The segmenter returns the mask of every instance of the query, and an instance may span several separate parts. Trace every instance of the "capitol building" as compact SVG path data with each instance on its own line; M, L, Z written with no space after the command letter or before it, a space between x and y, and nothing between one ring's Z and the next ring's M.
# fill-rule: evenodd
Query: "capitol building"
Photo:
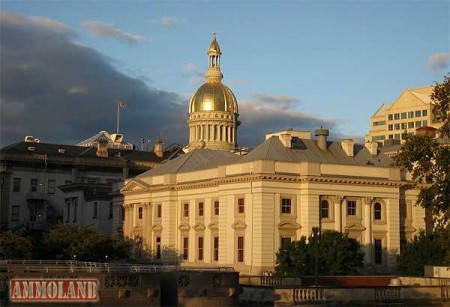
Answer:
M406 173L393 166L391 159L383 153L387 150L375 142L368 142L363 145L357 144L351 139L328 140L329 130L321 128L314 131L287 130L267 134L265 140L246 155L237 154L236 146L238 135L238 102L231 89L222 83L221 51L215 36L208 49L208 67L205 74L206 82L193 94L187 107L188 111L189 142L185 148L185 154L126 181L115 205L124 207L123 236L133 239L137 246L158 259L169 260L175 253L183 266L209 267L229 266L242 273L257 274L267 270L274 270L277 250L290 242L310 235L313 227L342 232L360 242L365 254L364 262L367 272L394 272L402 243L410 239L425 227L425 211L415 205L419 190L407 189L408 181Z

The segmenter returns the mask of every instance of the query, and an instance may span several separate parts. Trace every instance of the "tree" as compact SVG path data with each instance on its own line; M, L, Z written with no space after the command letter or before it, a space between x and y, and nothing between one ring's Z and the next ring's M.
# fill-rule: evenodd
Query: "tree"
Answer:
M322 275L345 275L358 273L358 269L362 268L364 255L358 242L339 232L333 231L324 231L317 243L318 273ZM285 247L280 249L276 256L276 273L285 276L314 275L314 270L315 247L311 237L306 243L306 237L302 237L299 241L295 241Z
M412 174L413 186L420 188L420 191L417 203L421 206L430 210L435 221L434 225L439 228L445 226L450 218L450 145L448 141L450 134L449 111L450 113L450 74L448 74L442 83L436 83L431 98L434 105L433 111L435 116L439 118L443 121L443 126L439 129L440 139L433 139L427 136L416 135L406 136L406 142L403 146L399 154L394 158L394 162L399 166L407 170Z
M398 268L401 273L408 275L423 276L424 272L424 265L450 265L450 232L445 229L440 229L431 235L427 235L423 232L414 238L414 240L405 244L398 259Z
M74 224L58 224L47 233L44 237L44 242L47 252L46 258L51 259L67 259L87 261L124 260L128 260L130 257L131 244L129 241L118 239L108 236L99 234L93 229L89 227L79 227Z
M31 241L28 237L24 236L24 231L20 230L12 231L14 230L9 230L0 233L0 259L31 259L32 255L32 245Z

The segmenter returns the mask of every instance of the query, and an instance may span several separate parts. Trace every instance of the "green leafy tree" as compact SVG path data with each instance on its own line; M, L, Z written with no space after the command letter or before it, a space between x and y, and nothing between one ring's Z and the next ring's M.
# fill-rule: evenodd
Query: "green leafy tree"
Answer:
M9 230L0 233L0 259L32 259L32 244L30 238L25 236L25 231L21 230L12 231L14 230Z
M414 186L420 188L420 191L417 203L421 206L430 210L435 221L434 225L439 228L445 226L450 218L450 145L448 139L450 136L450 125L449 121L450 103L450 74L445 77L443 82L435 85L431 98L434 105L433 114L443 121L443 126L439 129L440 139L433 139L427 136L414 135L412 136L407 136L406 141L400 152L394 159L395 163L399 166L407 170L411 173Z
M317 243L318 273L322 275L342 275L355 274L363 265L363 259L364 255L358 242L339 232L333 231L324 231ZM312 237L306 243L306 237L302 237L299 241L295 241L284 248L281 248L276 255L276 271L278 275L289 276L310 275L314 274L315 248Z
M47 252L44 258L53 259L74 259L84 261L128 260L130 257L131 242L99 234L93 229L89 227L79 227L73 224L58 224L47 233L44 237L44 245Z
M401 273L408 275L423 276L424 272L424 265L450 265L450 233L449 228L438 229L433 235L427 235L423 232L416 236L413 241L406 243L402 248L401 254L398 259L398 268Z

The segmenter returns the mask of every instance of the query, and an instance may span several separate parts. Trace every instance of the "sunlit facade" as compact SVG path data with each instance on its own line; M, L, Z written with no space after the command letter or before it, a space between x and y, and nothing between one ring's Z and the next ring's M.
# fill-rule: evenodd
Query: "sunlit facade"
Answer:
M391 159L383 153L386 148L379 148L377 142L367 142L363 147L350 139L332 142L327 139L330 131L320 128L312 132L288 130L266 135L266 140L244 156L230 152L233 138L226 140L228 145L220 149L213 147L215 137L200 148L195 145L200 140L191 115L208 118L210 105L202 101L200 109L195 102L198 91L191 100L189 110L190 143L188 153L127 181L121 190L125 215L123 230L125 236L134 240L139 248L155 259L168 260L180 260L183 266L230 266L243 273L258 274L267 270L273 270L276 263L276 252L291 241L310 236L313 227L344 232L361 243L365 253L365 268L367 272L393 272L395 268L402 241L406 241L425 228L425 211L415 206L418 190L406 190L407 179L401 170L391 166ZM200 135L216 136L214 128L208 127ZM219 57L210 59L210 64L219 61ZM237 105L229 114L237 114Z

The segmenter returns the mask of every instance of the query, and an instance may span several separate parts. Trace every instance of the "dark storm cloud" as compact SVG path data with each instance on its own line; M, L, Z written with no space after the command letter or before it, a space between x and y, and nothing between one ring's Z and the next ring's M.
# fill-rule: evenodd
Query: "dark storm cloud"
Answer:
M46 142L72 144L89 137L102 130L115 131L115 124L117 99L128 101L128 107L121 112L121 126L127 140L136 143L140 137L155 138L161 135L170 142L186 143L186 102L177 94L158 90L150 87L138 79L129 77L116 71L108 58L91 48L81 45L74 41L75 34L63 24L46 18L26 17L9 12L0 12L0 83L1 89L0 142L1 146L22 140L25 135L33 135Z

